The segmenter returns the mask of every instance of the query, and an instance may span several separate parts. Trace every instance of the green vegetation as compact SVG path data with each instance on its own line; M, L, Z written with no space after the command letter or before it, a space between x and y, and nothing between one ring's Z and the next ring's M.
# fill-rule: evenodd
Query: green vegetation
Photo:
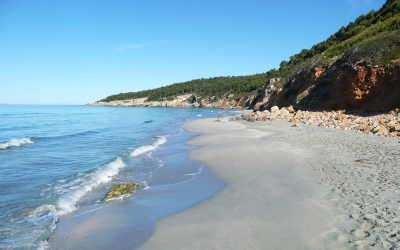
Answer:
M139 185L133 182L127 182L129 183L125 183L112 186L103 199L103 201L126 194L130 194L134 193L138 188L139 190Z
M296 97L296 102L298 103L308 95L309 94L305 91L306 92L303 92Z
M380 65L385 65L391 63L389 62L395 59L399 59L400 57L400 46L395 46L397 47L392 47L391 50L385 51L380 59L375 62ZM399 41L400 41L400 40L396 40Z
M343 65L349 65L351 66L362 60L372 63L375 65L384 65L388 64L392 60L400 58L400 29L395 31L385 31L369 39L364 40L345 52L343 56L339 59L339 63Z
M382 33L400 30L400 0L387 0L385 4L377 11L370 11L367 15L362 15L355 20L332 35L328 39L313 46L309 49L304 49L299 53L291 56L289 61L282 61L278 70L274 69L267 72L267 77L279 77L283 78L282 85L290 80L293 75L299 71L308 68L318 65L329 63L334 61L347 51L361 42L365 42L373 38ZM373 57L371 61L380 64L385 64L389 61L398 58L399 50L395 46L395 40L398 36L394 35L390 37L386 37L386 48L379 48L384 45L377 40L372 47L385 52ZM366 49L362 53L370 51ZM352 57L355 58L355 53Z
M138 98L148 97L147 101L172 100L175 96L193 93L204 98L209 98L211 102L223 97L225 98L232 94L237 98L254 94L263 87L267 80L266 78L267 74L257 74L255 75L246 76L218 77L197 79L181 83L177 83L167 86L154 89L137 92L122 93L110 96L100 101L107 102L117 100L124 100ZM195 96L192 96L192 102L197 101Z
M193 95L188 98L188 103L192 104L196 101L196 97Z
M320 65L334 62L338 60L341 64L352 65L356 63L362 59L378 65L384 65L388 63L392 60L400 58L400 0L387 0L385 4L377 11L370 11L367 15L362 15L355 20L332 35L328 39L313 46L309 49L304 49L299 53L291 56L289 61L284 60L280 64L278 69L272 69L265 73L247 76L218 77L198 79L154 89L136 92L122 93L110 96L102 100L106 102L117 100L122 100L147 97L149 101L171 100L178 95L193 93L193 96L189 99L192 103L206 98L213 102L217 101L220 98L226 98L232 94L234 98L243 97L247 97L256 94L270 78L283 78L276 85L282 86L289 82L298 72L307 69ZM304 95L297 98L302 99Z

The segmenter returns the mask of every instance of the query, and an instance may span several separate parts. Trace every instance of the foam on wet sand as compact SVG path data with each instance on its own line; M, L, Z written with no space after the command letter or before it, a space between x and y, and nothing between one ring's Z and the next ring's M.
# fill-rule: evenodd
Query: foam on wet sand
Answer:
M87 249L106 249L117 242L119 247L146 249L357 249L362 248L385 249L399 249L400 233L399 205L400 201L400 175L397 171L400 162L399 139L307 125L292 127L292 123L283 120L258 122L234 121L228 118L219 118L219 122L212 118L187 122L183 126L187 131L200 133L188 144L201 146L190 152L190 158L201 161L211 168L215 174L226 182L225 188L214 196L188 209L157 221L154 229L144 230L132 226L133 218L140 218L144 212L138 204L128 200L121 206L109 206L96 212L84 215L91 218L72 218L63 225L73 229L59 231L74 232L64 244L72 241L78 246L83 246ZM186 200L174 197L181 188L177 186L173 191L168 191L170 197L162 199L167 193L160 193L160 200L167 199L178 203ZM150 237L147 242L133 242L138 233L143 233ZM188 173L189 177L203 172L203 165L199 165L198 170ZM211 185L206 178L197 183L196 187ZM141 198L147 207L149 193L143 193ZM93 240L97 233L101 240ZM130 216L115 216L128 213Z

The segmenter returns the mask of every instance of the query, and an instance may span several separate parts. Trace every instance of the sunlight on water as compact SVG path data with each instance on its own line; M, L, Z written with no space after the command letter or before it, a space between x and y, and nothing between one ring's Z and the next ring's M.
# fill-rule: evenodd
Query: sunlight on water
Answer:
M46 248L47 244L46 240L54 231L60 216L64 216L78 210L82 206L93 206L98 204L100 193L113 183L127 179L138 181L144 190L149 188L154 180L153 174L163 166L163 160L151 156L150 154L166 144L171 136L177 138L183 133L180 124L187 120L210 117L222 114L205 109L139 108L64 106L7 105L0 107L0 160L2 167L0 171L0 225L0 249L39 248ZM193 178L202 171L202 167L184 175Z

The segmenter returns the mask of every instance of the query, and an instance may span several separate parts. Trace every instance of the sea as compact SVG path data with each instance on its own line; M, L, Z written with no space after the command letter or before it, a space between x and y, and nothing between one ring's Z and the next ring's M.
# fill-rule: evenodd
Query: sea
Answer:
M87 213L128 200L140 199L140 205L151 209L141 209L147 214L139 214L143 227L152 228L155 222L164 217L186 209L218 193L225 185L205 164L188 159L189 151L196 147L185 144L196 135L183 130L181 126L185 121L222 116L234 115L238 111L230 110L191 108L121 107L98 107L71 105L0 105L0 249L49 249L49 241L57 230L58 223L83 211ZM141 187L135 194L105 202L101 199L112 185L134 180ZM152 230L137 241L139 245L152 235ZM156 209L150 206L162 202L163 206ZM199 185L200 180L208 185ZM179 196L183 192L186 198Z

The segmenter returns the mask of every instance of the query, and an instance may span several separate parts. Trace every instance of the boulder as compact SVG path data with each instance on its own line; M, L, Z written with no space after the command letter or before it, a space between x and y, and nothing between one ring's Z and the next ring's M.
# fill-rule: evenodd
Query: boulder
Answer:
M387 128L391 131L389 132L393 132L396 131L396 127L395 129L396 123L393 121L391 121L386 124Z
M249 120L251 114L249 113L245 113L241 115L242 118L246 120Z
M378 135L388 135L389 133L389 131L386 127L382 126L381 126L377 132Z
M274 106L270 109L271 113L275 113L275 112L279 111L279 107L278 106Z
M139 190L139 185L133 182L127 182L129 183L125 183L112 186L103 199L103 201L105 201L111 198L118 197L125 194L130 194L134 193L138 188Z
M283 119L284 119L288 118L286 117L289 116L290 112L288 110L284 109L282 110L280 110L280 114Z
M270 120L277 120L277 116L276 113L271 113L269 117Z
M303 118L303 112L300 110L298 110L295 114L294 118L295 117L299 119Z

